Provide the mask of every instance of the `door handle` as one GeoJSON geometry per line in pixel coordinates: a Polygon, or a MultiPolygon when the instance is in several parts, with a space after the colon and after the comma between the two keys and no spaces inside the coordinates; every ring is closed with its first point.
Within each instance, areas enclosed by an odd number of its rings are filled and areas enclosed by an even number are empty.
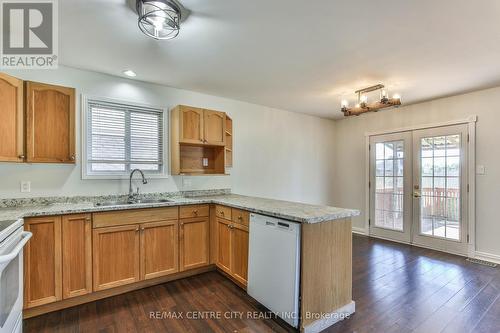
{"type": "Polygon", "coordinates": [[[414,198],[420,198],[421,196],[420,192],[418,191],[414,191],[413,194],[414,198]]]}
{"type": "Polygon", "coordinates": [[[0,264],[3,264],[12,260],[16,257],[26,244],[33,234],[32,233],[27,231],[23,231],[21,234],[21,239],[17,244],[13,250],[8,254],[7,254],[0,256],[0,264]]]}

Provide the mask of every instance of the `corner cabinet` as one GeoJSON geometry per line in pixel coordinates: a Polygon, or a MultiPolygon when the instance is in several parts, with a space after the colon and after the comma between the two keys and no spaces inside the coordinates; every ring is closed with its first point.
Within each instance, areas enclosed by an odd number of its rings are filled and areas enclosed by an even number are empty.
{"type": "Polygon", "coordinates": [[[23,81],[14,77],[0,73],[0,103],[1,107],[0,114],[0,162],[23,162],[24,158],[24,121],[23,110],[24,96],[23,81]]]}
{"type": "MultiPolygon", "coordinates": [[[[171,110],[170,127],[171,143],[171,171],[173,175],[190,174],[200,175],[207,174],[225,174],[227,137],[227,115],[223,112],[182,105],[180,105],[171,110]]],[[[232,147],[232,137],[231,139],[231,149],[232,147]]]]}
{"type": "Polygon", "coordinates": [[[71,88],[27,81],[25,84],[26,110],[26,161],[30,163],[75,163],[75,89],[71,88]]]}

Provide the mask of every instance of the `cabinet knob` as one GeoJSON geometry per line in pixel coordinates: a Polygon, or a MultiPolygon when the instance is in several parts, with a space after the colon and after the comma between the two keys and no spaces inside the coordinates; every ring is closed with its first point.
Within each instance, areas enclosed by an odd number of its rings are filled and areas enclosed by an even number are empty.
{"type": "Polygon", "coordinates": [[[198,211],[196,210],[194,210],[193,213],[194,215],[198,215],[198,211]]]}
{"type": "Polygon", "coordinates": [[[23,159],[25,158],[25,155],[19,155],[18,158],[23,159]]]}
{"type": "Polygon", "coordinates": [[[220,211],[220,213],[219,211],[220,215],[224,216],[224,211],[220,211]]]}
{"type": "Polygon", "coordinates": [[[135,231],[138,232],[139,230],[139,228],[136,228],[135,231]]]}
{"type": "Polygon", "coordinates": [[[75,160],[75,155],[71,155],[70,158],[71,160],[75,160]]]}
{"type": "Polygon", "coordinates": [[[91,218],[86,218],[87,223],[88,222],[91,222],[91,218]]]}
{"type": "Polygon", "coordinates": [[[243,219],[242,216],[238,216],[238,220],[242,220],[243,219]]]}

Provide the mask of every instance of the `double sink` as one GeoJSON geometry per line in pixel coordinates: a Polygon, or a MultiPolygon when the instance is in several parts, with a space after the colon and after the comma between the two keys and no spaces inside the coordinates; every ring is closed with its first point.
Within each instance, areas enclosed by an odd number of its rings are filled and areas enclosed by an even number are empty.
{"type": "Polygon", "coordinates": [[[173,202],[173,200],[163,199],[144,199],[142,200],[136,200],[132,201],[126,200],[111,201],[101,202],[96,203],[93,205],[97,207],[116,206],[123,206],[141,204],[149,204],[162,203],[173,202]]]}

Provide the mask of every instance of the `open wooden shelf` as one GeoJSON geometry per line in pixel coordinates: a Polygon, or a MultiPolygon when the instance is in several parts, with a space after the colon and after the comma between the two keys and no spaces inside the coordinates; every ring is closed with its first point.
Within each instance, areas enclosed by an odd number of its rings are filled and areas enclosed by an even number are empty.
{"type": "Polygon", "coordinates": [[[200,145],[180,144],[180,174],[225,174],[224,163],[224,146],[210,146],[200,145]],[[203,159],[206,159],[208,164],[204,167],[203,163],[203,159]]]}
{"type": "Polygon", "coordinates": [[[225,155],[225,166],[228,167],[232,167],[233,165],[233,124],[232,119],[228,116],[226,114],[226,125],[225,138],[226,142],[225,155]]]}

